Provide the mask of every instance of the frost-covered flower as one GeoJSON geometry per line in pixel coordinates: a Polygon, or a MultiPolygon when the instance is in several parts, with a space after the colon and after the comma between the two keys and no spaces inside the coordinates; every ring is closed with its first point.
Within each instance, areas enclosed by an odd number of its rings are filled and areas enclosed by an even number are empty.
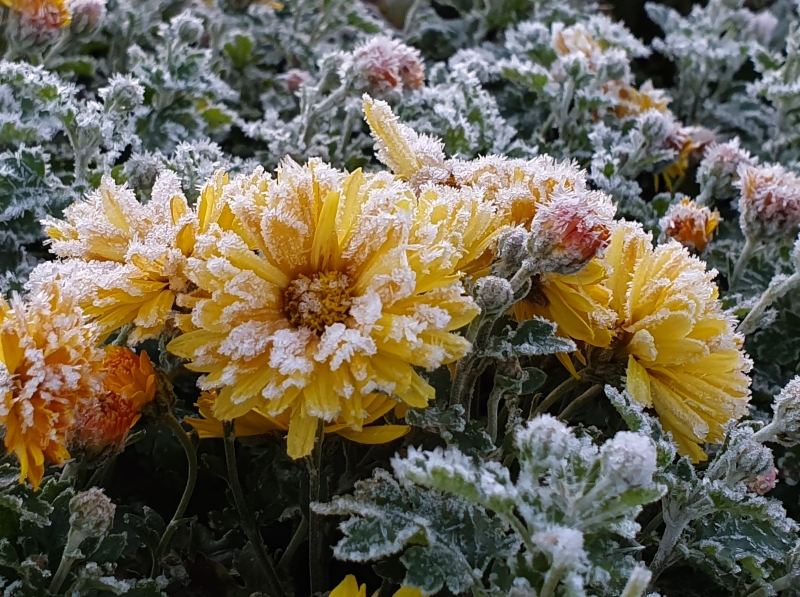
{"type": "Polygon", "coordinates": [[[698,167],[696,179],[703,189],[710,187],[712,196],[722,198],[733,197],[736,193],[735,184],[738,180],[740,166],[755,166],[758,162],[758,158],[750,155],[748,151],[740,147],[740,139],[736,137],[726,143],[712,143],[706,148],[703,158],[698,167]]]}
{"type": "Polygon", "coordinates": [[[580,531],[569,527],[557,525],[548,525],[548,527],[534,533],[531,538],[532,543],[540,550],[548,555],[552,567],[561,569],[565,568],[574,569],[582,571],[588,568],[588,558],[584,548],[584,536],[580,531]]]}
{"type": "Polygon", "coordinates": [[[740,225],[747,236],[755,238],[783,238],[794,235],[800,222],[800,179],[793,173],[786,170],[779,163],[774,165],[740,166],[738,171],[739,179],[736,183],[740,190],[739,208],[740,212],[740,225]]]}
{"type": "Polygon", "coordinates": [[[156,391],[156,373],[145,351],[138,355],[130,349],[116,346],[108,346],[104,348],[103,373],[103,389],[81,403],[77,408],[75,424],[70,435],[70,450],[91,456],[99,454],[108,448],[117,453],[122,450],[130,430],[140,418],[143,407],[154,399],[156,391]]]}
{"type": "Polygon", "coordinates": [[[375,36],[354,50],[350,58],[350,65],[361,87],[378,96],[384,97],[406,90],[420,89],[424,84],[425,72],[419,51],[399,41],[386,36],[375,36]]]}
{"type": "MultiPolygon", "coordinates": [[[[359,585],[354,575],[348,575],[338,586],[331,591],[328,597],[367,597],[367,588],[365,584],[359,585]]],[[[402,587],[394,593],[393,597],[423,597],[423,593],[419,589],[408,587],[402,587]]]]}
{"type": "MultiPolygon", "coordinates": [[[[410,426],[387,424],[381,421],[384,416],[397,407],[398,403],[385,394],[373,393],[362,399],[365,416],[360,430],[354,429],[346,422],[338,420],[325,424],[322,431],[326,434],[335,434],[357,443],[373,445],[387,443],[404,436],[410,431],[410,426]]],[[[287,410],[275,416],[260,413],[255,409],[235,419],[235,431],[237,437],[255,436],[271,433],[287,433],[289,426],[291,413],[287,410]]],[[[187,418],[183,420],[197,431],[200,438],[223,438],[223,426],[221,421],[214,416],[213,407],[217,392],[203,392],[197,404],[200,418],[187,418]]]]}
{"type": "Polygon", "coordinates": [[[627,389],[633,398],[657,411],[664,429],[672,433],[681,453],[697,461],[708,458],[698,444],[722,441],[725,423],[745,415],[750,392],[748,372],[752,363],[742,349],[743,339],[734,333],[734,321],[723,311],[713,279],[715,272],[707,272],[704,264],[675,241],[653,248],[650,235],[645,233],[640,224],[622,222],[613,233],[604,257],[611,270],[607,283],[612,293],[611,306],[617,315],[616,335],[619,341],[612,347],[627,366],[627,389]]]}
{"type": "MultiPolygon", "coordinates": [[[[610,223],[614,208],[610,197],[604,193],[589,190],[585,172],[572,163],[556,161],[547,155],[528,160],[489,156],[470,161],[446,158],[440,141],[417,133],[399,122],[387,103],[364,96],[364,111],[378,149],[378,158],[399,177],[418,189],[420,185],[476,190],[482,193],[484,201],[493,205],[496,212],[495,227],[516,226],[529,230],[541,206],[552,204],[555,212],[562,210],[557,205],[562,202],[566,207],[579,205],[605,224],[610,223]]],[[[601,286],[605,273],[603,266],[597,261],[591,261],[582,271],[569,274],[546,272],[536,278],[530,296],[515,307],[515,313],[519,318],[537,314],[559,323],[560,333],[596,346],[606,347],[612,338],[606,328],[612,316],[606,305],[610,294],[601,286]]],[[[494,242],[480,255],[474,254],[472,261],[459,263],[460,268],[474,277],[486,276],[495,257],[494,242]]],[[[602,234],[567,234],[563,240],[577,239],[581,255],[599,247],[602,243],[602,234]]],[[[562,355],[562,360],[569,368],[574,369],[567,355],[562,355]]],[[[579,227],[559,227],[562,232],[577,231],[579,227]]]]}
{"type": "Polygon", "coordinates": [[[204,188],[196,211],[189,208],[178,177],[170,171],[165,171],[158,178],[153,188],[151,200],[145,204],[140,203],[131,189],[118,185],[109,177],[104,178],[100,188],[83,200],[66,208],[63,220],[48,218],[42,222],[50,239],[51,249],[56,255],[73,261],[70,271],[71,286],[84,286],[81,302],[86,313],[95,320],[101,329],[103,338],[127,324],[135,326],[128,339],[134,344],[158,335],[172,314],[176,299],[180,306],[187,306],[192,288],[185,272],[188,257],[192,254],[196,235],[221,218],[230,224],[229,214],[219,205],[228,177],[220,171],[204,188]],[[74,266],[75,261],[85,264],[82,270],[74,266]]]}
{"type": "Polygon", "coordinates": [[[68,4],[65,0],[0,0],[14,12],[18,14],[25,25],[33,29],[54,30],[64,27],[70,24],[72,17],[68,4]]]}
{"type": "Polygon", "coordinates": [[[20,465],[20,481],[29,480],[37,489],[44,473],[44,461],[60,464],[70,457],[65,443],[79,404],[99,388],[98,364],[101,356],[97,349],[97,329],[88,323],[74,297],[60,291],[56,284],[42,284],[24,300],[16,294],[8,304],[0,299],[0,391],[0,421],[5,431],[5,445],[8,451],[16,454],[20,465]]]}
{"type": "Polygon", "coordinates": [[[660,173],[669,191],[672,192],[676,181],[683,177],[690,165],[690,161],[698,159],[704,150],[714,139],[714,133],[701,126],[683,126],[676,122],[665,140],[665,147],[676,154],[673,162],[660,173]]]}
{"type": "Polygon", "coordinates": [[[544,470],[565,461],[569,455],[579,449],[580,443],[567,425],[547,413],[534,418],[516,432],[514,439],[516,447],[525,457],[525,461],[532,463],[544,470]]]}
{"type": "Polygon", "coordinates": [[[229,205],[239,224],[229,231],[214,225],[207,235],[201,235],[185,271],[205,296],[196,300],[190,321],[182,322],[185,334],[169,343],[168,350],[191,361],[189,368],[207,374],[200,382],[201,390],[220,389],[213,414],[222,421],[237,418],[254,409],[273,417],[289,409],[288,452],[294,459],[311,452],[318,422],[340,420],[359,431],[367,417],[362,400],[375,392],[383,392],[415,407],[424,407],[435,392],[413,367],[432,369],[460,358],[469,348],[468,341],[451,332],[467,324],[479,313],[473,300],[464,294],[455,267],[460,257],[454,240],[456,219],[440,220],[441,231],[425,242],[414,222],[415,200],[408,187],[388,174],[365,175],[338,171],[315,159],[303,167],[288,159],[281,163],[276,180],[260,169],[231,183],[237,189],[229,205]],[[451,255],[430,266],[426,256],[436,252],[451,255]]]}
{"type": "Polygon", "coordinates": [[[604,92],[612,98],[613,110],[617,118],[637,117],[650,110],[654,110],[660,113],[669,113],[668,106],[670,99],[664,90],[654,88],[651,81],[645,82],[638,90],[630,84],[623,81],[612,81],[604,86],[604,92]]]}
{"type": "Polygon", "coordinates": [[[668,239],[674,239],[691,251],[702,252],[710,241],[719,221],[719,212],[714,209],[713,213],[708,207],[699,206],[688,198],[683,198],[679,203],[671,205],[669,209],[659,222],[661,230],[660,242],[664,242],[668,239]]]}

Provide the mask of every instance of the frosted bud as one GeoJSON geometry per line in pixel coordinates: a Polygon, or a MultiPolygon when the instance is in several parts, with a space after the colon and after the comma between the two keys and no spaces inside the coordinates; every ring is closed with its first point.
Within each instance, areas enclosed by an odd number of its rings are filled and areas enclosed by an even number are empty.
{"type": "Polygon", "coordinates": [[[786,170],[780,165],[765,165],[761,166],[744,166],[739,169],[739,180],[736,184],[740,189],[740,199],[739,203],[741,228],[748,237],[757,238],[780,238],[795,234],[800,221],[800,179],[794,174],[786,170]]]}
{"type": "Polygon", "coordinates": [[[89,538],[102,538],[112,526],[115,513],[115,506],[99,487],[94,487],[86,491],[76,494],[70,501],[69,506],[70,516],[69,520],[70,526],[68,541],[68,545],[73,551],[77,549],[82,541],[89,538]]]}
{"type": "Polygon", "coordinates": [[[758,159],[750,155],[748,151],[741,148],[739,138],[737,137],[725,143],[713,143],[706,148],[703,158],[698,167],[696,179],[701,188],[705,191],[707,187],[711,187],[711,196],[719,198],[729,198],[736,195],[736,190],[734,184],[738,179],[738,169],[742,166],[754,166],[758,163],[758,159]]]}
{"type": "Polygon", "coordinates": [[[568,274],[577,272],[602,249],[606,246],[610,237],[615,208],[610,201],[603,201],[608,198],[600,193],[570,194],[555,195],[552,200],[539,208],[531,224],[531,231],[527,246],[530,255],[537,263],[540,273],[551,272],[568,274]],[[603,196],[600,200],[595,195],[603,196]]]}
{"type": "Polygon", "coordinates": [[[645,487],[653,484],[653,476],[657,469],[657,456],[656,449],[650,438],[637,433],[626,431],[621,431],[603,445],[600,451],[601,462],[603,473],[614,481],[627,487],[645,487]]]}
{"type": "Polygon", "coordinates": [[[762,475],[760,475],[746,482],[746,485],[749,490],[759,495],[765,495],[776,487],[778,478],[779,469],[772,467],[770,471],[762,475]]]}
{"type": "Polygon", "coordinates": [[[661,233],[659,242],[664,243],[670,239],[674,239],[690,250],[702,252],[710,241],[720,219],[718,211],[712,211],[707,207],[698,206],[694,201],[685,198],[679,203],[673,204],[659,222],[661,233]]]}
{"type": "Polygon", "coordinates": [[[800,376],[795,376],[783,389],[775,399],[773,403],[774,419],[775,423],[780,430],[779,435],[779,439],[788,443],[795,443],[800,442],[800,376]]]}
{"type": "Polygon", "coordinates": [[[105,112],[128,113],[142,105],[144,101],[144,88],[137,79],[129,75],[114,74],[108,81],[108,86],[100,89],[99,94],[104,102],[105,112]]]}
{"type": "Polygon", "coordinates": [[[183,12],[172,19],[170,24],[177,32],[181,40],[187,44],[193,44],[198,42],[204,33],[203,21],[187,12],[183,12]]]}
{"type": "Polygon", "coordinates": [[[769,10],[765,10],[753,16],[749,23],[750,32],[764,45],[768,45],[772,38],[775,29],[778,24],[778,19],[769,10]]]}
{"type": "Polygon", "coordinates": [[[753,442],[748,442],[745,448],[736,453],[735,470],[729,473],[729,478],[733,478],[741,480],[753,476],[758,477],[769,474],[774,466],[774,460],[772,451],[767,447],[759,443],[753,442]]]}
{"type": "Polygon", "coordinates": [[[69,3],[69,7],[72,13],[72,21],[70,25],[70,30],[73,35],[78,36],[91,36],[102,24],[106,16],[106,0],[73,0],[69,3]]]}
{"type": "Polygon", "coordinates": [[[509,307],[513,300],[513,290],[509,281],[505,279],[490,275],[478,280],[475,285],[475,297],[480,307],[487,312],[492,313],[500,312],[505,310],[509,307]]]}
{"type": "Polygon", "coordinates": [[[397,40],[392,39],[386,36],[375,36],[360,47],[356,48],[352,55],[352,66],[354,74],[363,87],[367,89],[376,96],[384,96],[391,95],[395,92],[401,92],[405,89],[411,90],[421,88],[424,84],[425,71],[419,51],[397,40]]]}
{"type": "Polygon", "coordinates": [[[34,49],[39,49],[56,41],[62,33],[60,29],[68,25],[70,21],[70,13],[65,7],[61,8],[46,3],[40,11],[12,11],[6,25],[6,35],[9,44],[17,53],[24,53],[34,49]]]}
{"type": "Polygon", "coordinates": [[[649,109],[637,118],[638,126],[644,138],[653,146],[659,146],[663,145],[673,129],[674,123],[671,115],[655,109],[649,109]]]}
{"type": "Polygon", "coordinates": [[[521,268],[523,263],[528,257],[527,244],[530,233],[521,226],[509,229],[499,234],[497,242],[497,254],[501,263],[499,267],[502,274],[511,275],[521,268]]]}
{"type": "Polygon", "coordinates": [[[528,422],[526,426],[518,430],[515,436],[515,443],[522,457],[530,463],[541,468],[548,468],[550,464],[566,460],[569,455],[580,448],[580,444],[572,431],[562,422],[549,414],[539,416],[528,422]]]}
{"type": "Polygon", "coordinates": [[[311,75],[306,71],[297,68],[293,68],[284,73],[278,75],[277,79],[288,93],[294,93],[304,86],[308,85],[313,79],[311,75]]]}
{"type": "Polygon", "coordinates": [[[561,526],[553,525],[544,530],[534,533],[531,539],[535,546],[550,557],[552,568],[575,568],[585,564],[586,555],[583,549],[584,541],[583,534],[578,530],[561,526]]]}

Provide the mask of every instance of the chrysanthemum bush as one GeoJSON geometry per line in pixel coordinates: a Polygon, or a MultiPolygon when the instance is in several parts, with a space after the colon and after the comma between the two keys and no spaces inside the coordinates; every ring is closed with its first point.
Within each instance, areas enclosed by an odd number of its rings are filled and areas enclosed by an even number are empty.
{"type": "Polygon", "coordinates": [[[675,8],[647,2],[648,24],[631,19],[631,4],[541,0],[474,2],[323,0],[0,0],[0,381],[0,590],[3,596],[337,597],[458,595],[531,597],[766,596],[800,594],[800,342],[800,120],[800,4],[716,0],[675,8]]]}

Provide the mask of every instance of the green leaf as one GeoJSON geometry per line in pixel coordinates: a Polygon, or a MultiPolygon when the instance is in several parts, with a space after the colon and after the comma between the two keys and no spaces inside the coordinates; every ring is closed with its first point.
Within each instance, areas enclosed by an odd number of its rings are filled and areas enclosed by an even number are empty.
{"type": "Polygon", "coordinates": [[[254,46],[252,39],[248,36],[244,35],[236,35],[232,40],[224,45],[224,49],[234,66],[238,69],[243,69],[251,62],[254,46]]]}
{"type": "Polygon", "coordinates": [[[577,349],[575,343],[568,339],[556,336],[557,324],[541,318],[535,318],[521,323],[515,328],[508,326],[505,332],[493,337],[488,347],[478,354],[482,357],[488,357],[503,360],[507,360],[513,357],[534,356],[571,352],[577,349]]]}

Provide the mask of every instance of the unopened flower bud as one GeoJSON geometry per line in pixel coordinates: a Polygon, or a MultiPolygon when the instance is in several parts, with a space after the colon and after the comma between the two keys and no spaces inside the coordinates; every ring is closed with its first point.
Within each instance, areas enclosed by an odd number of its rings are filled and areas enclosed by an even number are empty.
{"type": "Polygon", "coordinates": [[[739,204],[741,228],[747,237],[758,238],[781,239],[795,234],[800,223],[800,178],[778,165],[765,165],[763,166],[744,166],[739,169],[739,180],[737,184],[741,192],[739,204]]]}
{"type": "Polygon", "coordinates": [[[586,557],[583,547],[584,543],[583,533],[575,529],[556,525],[552,525],[547,529],[534,533],[531,539],[538,549],[547,554],[550,558],[552,567],[557,568],[574,568],[580,566],[586,557]]]}
{"type": "Polygon", "coordinates": [[[99,94],[104,103],[105,112],[128,113],[144,103],[144,88],[137,79],[130,75],[125,75],[115,74],[108,81],[108,85],[99,90],[99,94]]]}
{"type": "Polygon", "coordinates": [[[70,527],[68,539],[68,551],[76,551],[84,540],[90,538],[102,538],[112,526],[115,513],[115,506],[99,487],[94,487],[86,491],[76,494],[69,502],[70,519],[69,517],[70,527]]]}
{"type": "Polygon", "coordinates": [[[6,25],[8,43],[17,53],[23,53],[35,49],[39,49],[56,41],[61,34],[61,28],[68,26],[71,20],[71,14],[64,0],[46,0],[35,2],[28,0],[12,0],[10,17],[6,25]]]}
{"type": "Polygon", "coordinates": [[[388,95],[405,90],[412,90],[421,88],[424,84],[425,71],[419,51],[397,40],[384,36],[376,36],[355,50],[352,55],[352,65],[354,73],[364,88],[379,97],[388,95]]]}
{"type": "Polygon", "coordinates": [[[181,40],[187,44],[193,44],[198,42],[204,33],[203,21],[188,12],[183,12],[172,19],[170,24],[177,32],[181,40]]]}
{"type": "Polygon", "coordinates": [[[515,445],[528,462],[545,470],[554,464],[564,461],[573,452],[579,448],[580,444],[572,431],[563,423],[551,415],[546,414],[537,417],[528,422],[526,426],[518,430],[515,435],[515,445]]]}
{"type": "Polygon", "coordinates": [[[680,203],[673,204],[659,223],[661,230],[661,236],[658,241],[664,243],[669,239],[674,239],[690,250],[702,252],[710,241],[719,221],[719,214],[716,210],[712,212],[709,208],[699,206],[694,202],[685,197],[680,203]]]}
{"type": "Polygon", "coordinates": [[[729,198],[736,195],[736,189],[734,183],[739,179],[738,171],[741,166],[754,166],[758,163],[758,159],[750,155],[748,151],[741,148],[739,138],[737,137],[725,143],[713,143],[706,148],[703,158],[698,167],[696,180],[706,194],[716,198],[729,198]]]}
{"type": "Polygon", "coordinates": [[[615,209],[612,203],[594,199],[593,195],[601,193],[578,194],[556,195],[552,200],[539,208],[531,224],[531,231],[527,246],[529,254],[537,263],[541,273],[550,272],[565,274],[574,273],[582,269],[609,241],[615,209]]]}
{"type": "Polygon", "coordinates": [[[770,471],[765,474],[761,475],[750,480],[746,483],[747,488],[751,491],[759,495],[765,495],[776,487],[779,470],[773,466],[770,471]]]}
{"type": "Polygon", "coordinates": [[[521,226],[506,230],[498,236],[497,245],[497,254],[500,263],[496,267],[498,275],[512,275],[522,267],[524,261],[529,258],[527,249],[527,245],[530,233],[521,226]]]}
{"type": "Polygon", "coordinates": [[[72,21],[70,25],[70,30],[73,35],[78,36],[90,36],[100,28],[106,16],[106,0],[71,0],[69,7],[72,13],[72,21]]]}
{"type": "Polygon", "coordinates": [[[794,444],[800,442],[800,376],[796,376],[786,385],[773,402],[774,422],[779,430],[778,439],[788,444],[794,444]]]}
{"type": "Polygon", "coordinates": [[[510,306],[513,299],[513,290],[509,281],[503,278],[490,275],[482,278],[477,281],[475,285],[475,297],[480,307],[485,311],[491,313],[497,313],[505,310],[510,306]]]}
{"type": "Polygon", "coordinates": [[[277,79],[288,93],[294,93],[304,86],[309,84],[313,80],[311,75],[306,71],[297,68],[293,68],[277,76],[277,79]]]}
{"type": "Polygon", "coordinates": [[[647,437],[637,433],[626,431],[621,431],[603,445],[600,452],[603,473],[617,483],[626,488],[633,487],[644,487],[652,485],[654,475],[657,469],[657,453],[652,441],[647,437]]]}

